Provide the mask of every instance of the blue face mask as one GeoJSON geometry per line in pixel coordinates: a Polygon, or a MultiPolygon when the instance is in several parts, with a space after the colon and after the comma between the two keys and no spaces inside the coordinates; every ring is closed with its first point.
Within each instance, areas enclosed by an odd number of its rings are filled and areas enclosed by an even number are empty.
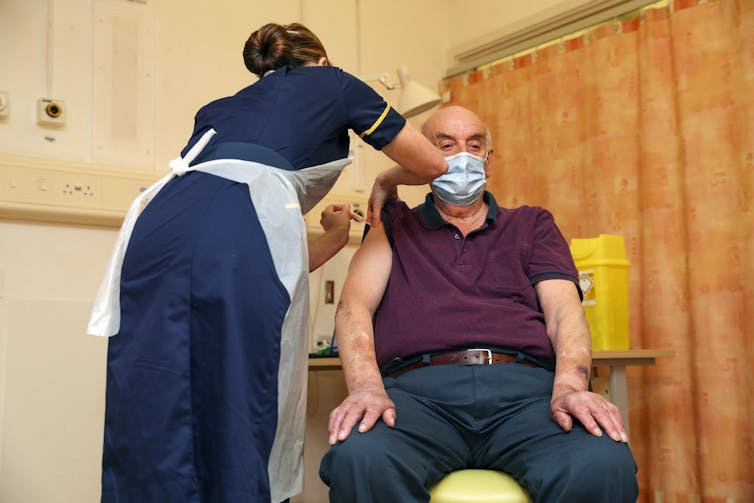
{"type": "Polygon", "coordinates": [[[432,186],[436,195],[445,203],[456,206],[467,206],[473,203],[482,194],[486,181],[484,166],[487,158],[481,158],[467,152],[461,152],[445,159],[448,165],[448,171],[433,181],[432,186]]]}

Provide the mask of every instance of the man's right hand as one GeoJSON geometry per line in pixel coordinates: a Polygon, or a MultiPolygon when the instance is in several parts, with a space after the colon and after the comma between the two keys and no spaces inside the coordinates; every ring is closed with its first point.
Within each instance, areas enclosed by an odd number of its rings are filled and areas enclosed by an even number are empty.
{"type": "Polygon", "coordinates": [[[334,445],[339,441],[344,441],[348,436],[356,424],[360,421],[358,432],[363,433],[369,431],[380,418],[388,426],[392,428],[395,424],[396,414],[395,406],[388,396],[383,387],[379,386],[363,390],[354,391],[336,408],[329,415],[329,444],[334,445]]]}

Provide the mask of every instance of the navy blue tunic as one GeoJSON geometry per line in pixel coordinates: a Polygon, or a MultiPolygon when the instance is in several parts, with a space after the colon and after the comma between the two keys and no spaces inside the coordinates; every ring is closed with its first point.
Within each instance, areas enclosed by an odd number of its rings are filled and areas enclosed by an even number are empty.
{"type": "Polygon", "coordinates": [[[405,123],[405,119],[386,104],[368,85],[337,68],[316,66],[279,69],[233,96],[217,100],[203,107],[197,114],[194,132],[182,155],[210,128],[214,127],[218,133],[212,142],[245,142],[266,146],[285,157],[296,170],[347,157],[349,145],[348,129],[353,130],[377,150],[389,143],[405,123]]]}
{"type": "MultiPolygon", "coordinates": [[[[108,350],[107,389],[101,501],[114,502],[269,502],[268,460],[277,424],[278,380],[281,329],[291,300],[277,275],[266,237],[246,185],[198,171],[174,179],[145,207],[134,228],[122,266],[120,332],[110,339],[108,350]]],[[[238,152],[238,157],[286,169],[297,170],[348,156],[348,129],[352,129],[378,150],[390,142],[406,122],[367,85],[341,70],[331,67],[281,68],[233,96],[209,103],[197,113],[194,132],[183,153],[210,127],[218,132],[197,162],[238,152]]]]}

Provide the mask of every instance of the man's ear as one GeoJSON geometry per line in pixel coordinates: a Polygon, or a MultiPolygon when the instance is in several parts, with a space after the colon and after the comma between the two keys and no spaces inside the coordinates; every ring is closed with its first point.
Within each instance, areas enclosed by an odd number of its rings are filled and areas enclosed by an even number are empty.
{"type": "Polygon", "coordinates": [[[329,63],[326,57],[322,56],[323,57],[320,57],[318,61],[317,66],[329,66],[329,63]]]}
{"type": "Polygon", "coordinates": [[[485,175],[489,179],[491,175],[493,162],[494,162],[495,154],[494,150],[489,150],[487,154],[487,159],[484,165],[485,175]]]}

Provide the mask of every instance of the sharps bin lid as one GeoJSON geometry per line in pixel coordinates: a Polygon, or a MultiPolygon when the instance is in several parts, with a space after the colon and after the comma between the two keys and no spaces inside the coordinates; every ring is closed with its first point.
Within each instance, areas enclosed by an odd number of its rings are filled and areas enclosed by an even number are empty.
{"type": "Polygon", "coordinates": [[[620,235],[601,234],[596,238],[572,238],[570,245],[571,253],[578,267],[586,266],[607,265],[622,266],[627,267],[631,263],[627,260],[624,237],[620,235]]]}

